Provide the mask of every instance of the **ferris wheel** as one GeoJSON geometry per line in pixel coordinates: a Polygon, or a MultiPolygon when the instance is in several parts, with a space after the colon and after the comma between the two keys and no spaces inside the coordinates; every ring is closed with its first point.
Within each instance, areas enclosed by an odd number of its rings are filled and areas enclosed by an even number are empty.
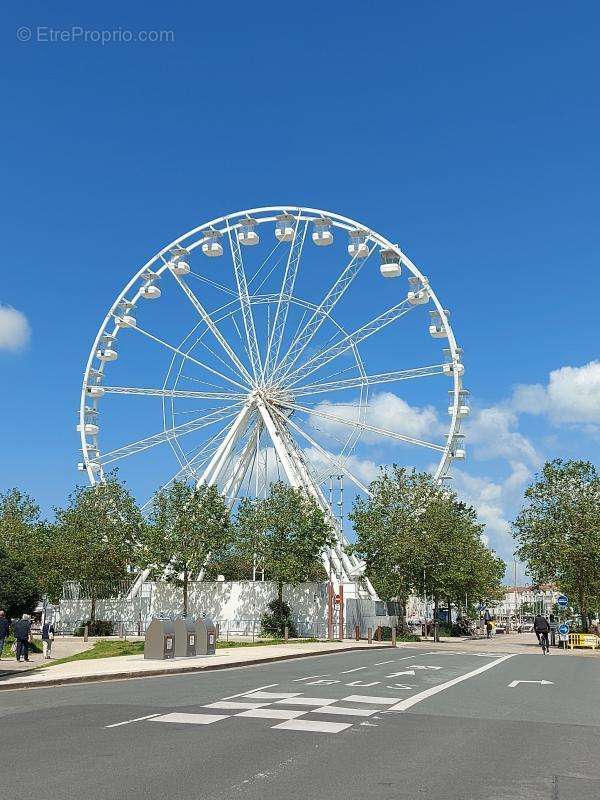
{"type": "Polygon", "coordinates": [[[374,463],[400,463],[428,468],[440,482],[446,479],[452,460],[466,458],[461,421],[469,412],[467,393],[462,387],[462,355],[449,322],[449,311],[441,305],[430,282],[398,246],[367,226],[329,211],[293,206],[276,206],[239,211],[204,223],[166,245],[135,273],[111,306],[95,338],[84,374],[78,425],[83,456],[79,467],[94,485],[116,466],[139,478],[148,491],[181,479],[219,486],[231,507],[243,496],[264,496],[275,479],[308,490],[329,518],[336,532],[336,544],[323,554],[323,563],[333,580],[359,583],[374,598],[376,592],[362,575],[363,564],[344,551],[346,539],[324,488],[332,473],[343,477],[366,495],[374,463]],[[440,424],[434,400],[447,396],[440,424]]]}

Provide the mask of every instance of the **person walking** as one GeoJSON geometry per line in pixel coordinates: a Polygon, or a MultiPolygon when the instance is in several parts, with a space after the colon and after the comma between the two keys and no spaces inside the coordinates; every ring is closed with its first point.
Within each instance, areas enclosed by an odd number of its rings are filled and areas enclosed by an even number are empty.
{"type": "Polygon", "coordinates": [[[546,655],[549,651],[549,644],[548,635],[550,630],[550,626],[548,621],[542,614],[538,614],[534,620],[534,629],[539,643],[542,648],[543,654],[546,655]]]}
{"type": "Polygon", "coordinates": [[[5,642],[8,637],[10,625],[9,620],[6,618],[4,610],[0,610],[0,659],[1,657],[5,642]]]}
{"type": "Polygon", "coordinates": [[[52,644],[54,639],[55,630],[53,624],[47,621],[42,626],[41,634],[43,650],[43,659],[50,659],[51,657],[52,644]]]}
{"type": "Polygon", "coordinates": [[[21,619],[14,621],[12,625],[16,641],[16,659],[19,663],[22,657],[25,661],[29,661],[29,643],[31,632],[31,620],[28,614],[23,614],[21,619]]]}
{"type": "Polygon", "coordinates": [[[486,631],[486,638],[489,639],[491,638],[492,626],[492,620],[491,615],[488,609],[486,609],[484,615],[484,619],[486,631]]]}

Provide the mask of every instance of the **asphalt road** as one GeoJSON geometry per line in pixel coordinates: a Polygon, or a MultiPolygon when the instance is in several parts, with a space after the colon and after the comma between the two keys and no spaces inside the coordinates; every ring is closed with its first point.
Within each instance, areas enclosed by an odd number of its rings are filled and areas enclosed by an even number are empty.
{"type": "Polygon", "coordinates": [[[498,653],[455,653],[431,647],[353,652],[199,674],[4,692],[0,696],[1,796],[53,800],[149,800],[316,799],[449,800],[596,800],[600,795],[600,679],[597,659],[555,653],[503,656],[498,653]],[[548,681],[552,684],[524,683],[509,687],[514,680],[548,681]]]}

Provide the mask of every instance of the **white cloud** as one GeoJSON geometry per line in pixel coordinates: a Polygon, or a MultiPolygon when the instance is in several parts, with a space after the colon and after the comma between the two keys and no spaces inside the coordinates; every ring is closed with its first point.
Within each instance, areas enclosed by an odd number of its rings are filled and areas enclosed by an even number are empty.
{"type": "MultiPolygon", "coordinates": [[[[382,392],[371,396],[363,420],[368,425],[413,437],[437,441],[443,433],[435,408],[431,406],[419,407],[410,405],[400,397],[391,392],[382,392]]],[[[344,441],[353,430],[352,426],[312,414],[309,419],[310,425],[316,428],[325,436],[344,441]]],[[[359,409],[355,406],[323,401],[314,410],[348,420],[357,420],[359,409]]],[[[361,442],[368,444],[381,443],[386,440],[381,435],[370,433],[362,433],[361,442]]]]}
{"type": "Polygon", "coordinates": [[[30,327],[27,318],[23,313],[12,307],[7,305],[0,305],[0,350],[6,350],[10,352],[17,352],[23,349],[29,341],[30,335],[30,327]]]}
{"type": "Polygon", "coordinates": [[[475,410],[464,427],[468,446],[473,445],[472,453],[475,459],[482,460],[488,460],[496,458],[502,458],[512,461],[523,459],[528,463],[538,466],[541,462],[541,458],[528,438],[516,430],[518,423],[518,414],[507,405],[501,404],[475,410]]]}
{"type": "Polygon", "coordinates": [[[590,425],[600,424],[600,361],[593,361],[579,367],[567,366],[551,371],[547,386],[539,384],[517,386],[513,394],[512,405],[517,411],[533,414],[547,414],[554,424],[564,423],[590,425]]]}
{"type": "Polygon", "coordinates": [[[510,461],[510,472],[504,480],[493,480],[489,478],[470,475],[462,470],[453,470],[455,488],[460,497],[473,506],[476,510],[480,521],[485,524],[485,541],[507,561],[511,561],[515,546],[510,523],[520,508],[523,489],[532,477],[532,471],[523,461],[510,461]]]}
{"type": "MultiPolygon", "coordinates": [[[[370,459],[361,459],[356,456],[350,456],[343,459],[338,459],[348,470],[352,474],[366,485],[376,478],[379,472],[379,465],[370,459]]],[[[336,473],[339,471],[325,456],[321,451],[313,447],[308,447],[304,451],[308,459],[317,472],[323,474],[336,473]]]]}

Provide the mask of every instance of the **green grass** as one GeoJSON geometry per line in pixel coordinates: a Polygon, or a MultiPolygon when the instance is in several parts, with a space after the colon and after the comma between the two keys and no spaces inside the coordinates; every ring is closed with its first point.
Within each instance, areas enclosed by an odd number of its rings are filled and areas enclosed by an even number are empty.
{"type": "MultiPolygon", "coordinates": [[[[3,658],[11,658],[14,660],[16,659],[15,654],[11,651],[11,647],[14,643],[14,637],[11,636],[6,639],[2,655],[3,658]]],[[[41,641],[35,640],[29,644],[29,653],[41,653],[42,651],[41,641]]]]}
{"type": "MultiPolygon", "coordinates": [[[[88,650],[46,663],[38,666],[48,666],[66,663],[74,661],[96,659],[143,654],[144,648],[144,643],[140,641],[112,640],[94,642],[93,646],[88,650]]],[[[244,642],[234,641],[230,642],[218,641],[216,646],[218,649],[254,646],[270,646],[284,643],[283,639],[261,639],[254,642],[244,642]]],[[[292,641],[291,643],[306,643],[318,640],[315,639],[301,639],[292,641]]]]}

